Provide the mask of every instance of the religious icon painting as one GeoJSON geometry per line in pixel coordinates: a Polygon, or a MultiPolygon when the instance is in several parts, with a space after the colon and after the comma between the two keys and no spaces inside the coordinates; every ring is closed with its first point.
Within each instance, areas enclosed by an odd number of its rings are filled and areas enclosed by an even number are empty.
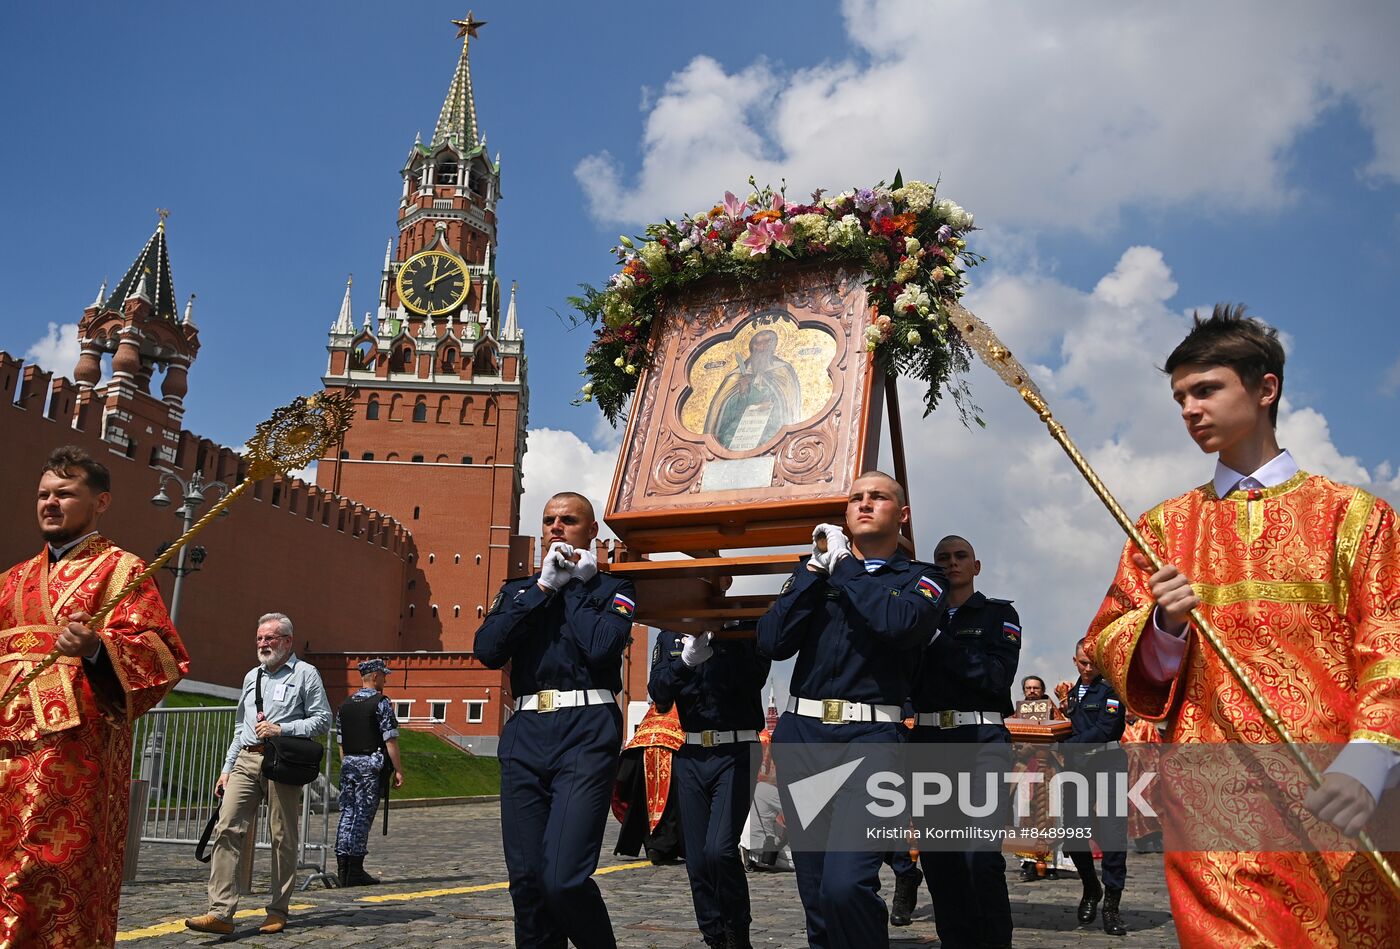
{"type": "Polygon", "coordinates": [[[607,522],[635,551],[695,550],[754,545],[757,530],[766,544],[809,542],[812,518],[839,515],[855,476],[875,461],[884,379],[873,367],[862,340],[868,317],[864,275],[858,271],[829,266],[791,268],[759,283],[701,283],[667,303],[654,334],[655,357],[639,382],[606,515],[607,522]],[[744,543],[724,541],[748,533],[744,543]]]}

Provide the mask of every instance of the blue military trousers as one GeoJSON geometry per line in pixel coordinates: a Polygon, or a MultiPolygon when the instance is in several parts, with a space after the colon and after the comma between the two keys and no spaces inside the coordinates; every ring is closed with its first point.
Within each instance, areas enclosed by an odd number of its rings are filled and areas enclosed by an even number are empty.
{"type": "Polygon", "coordinates": [[[710,748],[686,744],[673,754],[672,766],[680,797],[682,829],[686,847],[686,863],[699,930],[707,937],[722,939],[726,928],[746,932],[751,921],[750,903],[745,871],[739,854],[738,841],[747,818],[757,777],[756,757],[762,753],[756,742],[738,742],[710,748]]]}
{"type": "Polygon", "coordinates": [[[621,745],[622,723],[619,707],[612,703],[546,712],[517,711],[504,726],[498,754],[501,765],[501,815],[503,844],[514,911],[516,944],[519,949],[564,949],[567,940],[580,949],[615,949],[616,944],[607,910],[593,875],[597,866],[621,745]]]}

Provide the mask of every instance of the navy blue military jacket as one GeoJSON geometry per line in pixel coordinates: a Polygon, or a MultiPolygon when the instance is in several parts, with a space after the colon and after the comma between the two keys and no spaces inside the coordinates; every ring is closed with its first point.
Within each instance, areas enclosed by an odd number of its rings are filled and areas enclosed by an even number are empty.
{"type": "Polygon", "coordinates": [[[1102,743],[1120,740],[1125,728],[1125,711],[1117,694],[1107,680],[1100,676],[1091,683],[1082,698],[1077,697],[1079,682],[1074,682],[1066,702],[1066,714],[1072,724],[1073,730],[1070,743],[1102,743]]]}
{"type": "Polygon", "coordinates": [[[653,652],[648,691],[658,710],[663,712],[676,705],[682,729],[691,732],[710,730],[762,730],[766,723],[760,692],[771,668],[771,661],[758,655],[754,641],[749,639],[712,639],[713,656],[694,668],[686,666],[682,659],[682,637],[676,632],[660,630],[653,652]]]}
{"type": "Polygon", "coordinates": [[[919,712],[945,711],[966,711],[1012,713],[1010,691],[1015,679],[1021,646],[1021,628],[1018,616],[1010,601],[985,597],[981,592],[975,592],[955,611],[945,615],[939,628],[943,631],[927,648],[911,694],[913,709],[919,712]]]}
{"type": "Polygon", "coordinates": [[[548,593],[538,586],[538,575],[506,581],[475,637],[474,653],[488,668],[500,668],[509,662],[512,694],[519,696],[546,690],[607,689],[614,693],[621,691],[621,658],[629,639],[635,607],[635,591],[631,581],[600,573],[586,581],[572,580],[558,592],[548,593]]]}
{"type": "Polygon", "coordinates": [[[907,699],[921,652],[935,633],[944,611],[945,576],[939,567],[912,559],[900,548],[872,574],[854,554],[840,559],[830,576],[809,571],[805,556],[770,609],[758,622],[758,654],[778,661],[797,655],[789,691],[795,696],[812,699],[834,699],[899,706],[907,699]]]}

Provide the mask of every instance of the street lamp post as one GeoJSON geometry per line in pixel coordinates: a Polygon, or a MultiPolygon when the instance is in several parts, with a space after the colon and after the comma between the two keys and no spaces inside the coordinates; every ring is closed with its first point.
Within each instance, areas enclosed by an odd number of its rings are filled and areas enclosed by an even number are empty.
{"type": "MultiPolygon", "coordinates": [[[[229,486],[223,481],[205,482],[201,472],[196,470],[187,481],[170,472],[162,472],[158,485],[158,493],[149,501],[154,507],[165,509],[173,503],[166,491],[167,484],[178,485],[182,502],[174,513],[182,518],[182,535],[190,530],[197,519],[198,512],[207,500],[216,502],[229,492],[229,486]]],[[[199,571],[208,554],[204,547],[186,545],[180,548],[175,564],[166,566],[175,576],[169,609],[171,625],[175,627],[180,607],[183,581],[188,574],[199,571]]],[[[149,782],[153,793],[160,787],[165,725],[164,716],[157,716],[143,755],[140,778],[149,782]]],[[[167,543],[158,547],[157,556],[165,552],[171,544],[167,543]]],[[[227,516],[227,509],[219,517],[227,516]]],[[[157,705],[164,705],[164,699],[157,705]]]]}

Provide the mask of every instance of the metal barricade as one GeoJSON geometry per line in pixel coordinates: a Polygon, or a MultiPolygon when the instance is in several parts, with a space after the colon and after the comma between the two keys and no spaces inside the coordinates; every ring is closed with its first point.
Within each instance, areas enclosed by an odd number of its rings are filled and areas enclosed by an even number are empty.
{"type": "MultiPolygon", "coordinates": [[[[154,708],[135,722],[132,751],[132,779],[146,783],[145,808],[137,807],[132,820],[140,819],[140,842],[196,845],[216,803],[213,792],[236,728],[236,706],[154,708]]],[[[304,890],[319,879],[325,883],[335,878],[325,872],[331,846],[329,813],[336,791],[330,780],[330,737],[320,739],[327,747],[320,777],[303,788],[297,869],[313,871],[299,886],[304,890]]],[[[256,817],[254,839],[257,850],[271,849],[265,800],[256,817]]],[[[251,867],[244,867],[239,877],[250,879],[251,867]]],[[[128,835],[133,842],[137,839],[134,832],[128,835]]]]}

